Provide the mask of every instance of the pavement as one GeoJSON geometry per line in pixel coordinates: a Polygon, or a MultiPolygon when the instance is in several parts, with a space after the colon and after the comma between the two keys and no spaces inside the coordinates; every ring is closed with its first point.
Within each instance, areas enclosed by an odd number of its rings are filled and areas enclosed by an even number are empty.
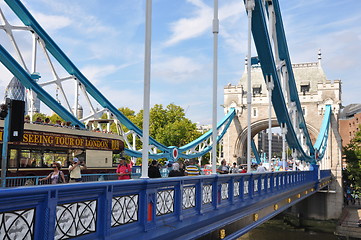
{"type": "Polygon", "coordinates": [[[357,239],[361,239],[361,205],[357,204],[353,205],[349,205],[344,207],[342,215],[340,219],[339,224],[336,229],[336,235],[345,237],[348,239],[349,237],[357,239]]]}

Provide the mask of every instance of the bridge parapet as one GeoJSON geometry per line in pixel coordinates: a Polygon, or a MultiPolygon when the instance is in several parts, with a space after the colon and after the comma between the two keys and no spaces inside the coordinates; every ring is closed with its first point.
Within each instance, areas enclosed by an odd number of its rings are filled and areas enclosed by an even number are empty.
{"type": "Polygon", "coordinates": [[[289,207],[289,205],[307,197],[318,189],[320,184],[326,184],[331,176],[329,172],[321,171],[323,178],[316,182],[314,181],[315,171],[305,171],[303,172],[286,172],[255,174],[234,174],[209,176],[130,180],[89,183],[82,183],[5,189],[0,192],[1,201],[0,206],[1,230],[0,235],[6,239],[64,239],[69,238],[86,239],[118,239],[125,236],[132,236],[136,239],[176,239],[188,234],[192,238],[200,237],[228,224],[254,216],[238,229],[245,232],[267,220],[272,216],[289,207]],[[270,207],[270,212],[261,211],[266,207],[270,207]]]}

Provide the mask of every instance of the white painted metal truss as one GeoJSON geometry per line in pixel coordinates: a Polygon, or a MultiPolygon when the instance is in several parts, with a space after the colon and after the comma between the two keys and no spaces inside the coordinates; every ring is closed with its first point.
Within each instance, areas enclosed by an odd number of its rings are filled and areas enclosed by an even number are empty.
{"type": "MultiPolygon", "coordinates": [[[[31,74],[36,82],[53,96],[56,100],[81,121],[87,123],[89,120],[100,119],[103,113],[110,114],[109,110],[105,108],[99,109],[95,101],[87,92],[83,84],[79,82],[75,76],[67,73],[52,56],[46,48],[45,43],[33,29],[31,26],[26,26],[12,25],[6,17],[2,9],[0,9],[0,29],[6,33],[8,40],[2,39],[2,44],[10,54],[12,52],[14,57],[27,73],[31,74]],[[87,111],[86,117],[80,116],[82,109],[87,111]],[[86,105],[86,107],[80,106],[80,99],[82,104],[86,105]],[[31,57],[27,50],[31,49],[31,57]]],[[[27,99],[30,118],[32,118],[35,103],[37,96],[32,89],[28,89],[27,99]]],[[[93,124],[89,127],[101,129],[101,125],[95,125],[93,124]]]]}
{"type": "MultiPolygon", "coordinates": [[[[32,117],[34,110],[39,111],[34,106],[38,96],[52,110],[72,122],[73,125],[77,124],[86,126],[89,130],[110,131],[110,124],[115,123],[119,135],[123,137],[126,146],[125,153],[133,157],[141,157],[142,151],[141,146],[137,146],[139,139],[143,144],[143,132],[113,106],[77,68],[40,26],[20,1],[5,0],[11,9],[6,9],[10,14],[12,10],[20,19],[24,25],[12,25],[4,13],[3,9],[0,9],[0,29],[4,30],[7,39],[0,38],[2,44],[0,48],[2,54],[1,61],[6,68],[27,88],[27,98],[29,113],[32,117]],[[100,119],[105,114],[107,115],[107,119],[100,119]]],[[[212,142],[207,132],[206,137],[202,136],[191,143],[179,148],[165,146],[150,138],[149,145],[149,158],[157,159],[161,158],[176,159],[180,157],[187,158],[200,157],[212,149],[212,142]]],[[[221,140],[232,120],[234,115],[234,109],[218,125],[217,142],[221,140]]]]}

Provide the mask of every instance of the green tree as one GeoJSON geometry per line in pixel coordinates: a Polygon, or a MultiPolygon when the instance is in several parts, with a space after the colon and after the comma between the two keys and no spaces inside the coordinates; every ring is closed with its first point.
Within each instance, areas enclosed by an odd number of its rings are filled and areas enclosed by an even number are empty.
{"type": "Polygon", "coordinates": [[[358,131],[355,136],[347,146],[343,148],[345,157],[346,157],[347,167],[344,172],[344,178],[348,185],[353,185],[355,189],[361,191],[361,131],[358,131]]]}
{"type": "Polygon", "coordinates": [[[35,121],[36,121],[37,118],[39,118],[44,121],[47,116],[45,115],[47,114],[39,113],[35,113],[34,115],[33,113],[33,117],[32,120],[35,121]]]}
{"type": "MultiPolygon", "coordinates": [[[[184,109],[174,104],[168,104],[165,109],[162,104],[156,104],[150,110],[150,118],[149,135],[156,140],[161,143],[167,146],[175,146],[179,147],[184,145],[192,141],[201,136],[201,133],[197,131],[196,124],[191,122],[192,121],[185,117],[184,109]]],[[[141,129],[143,128],[143,110],[140,110],[137,114],[133,111],[128,108],[120,108],[119,110],[130,120],[137,126],[141,129]]],[[[138,139],[136,144],[141,148],[141,143],[139,139],[138,139]]]]}
{"type": "Polygon", "coordinates": [[[57,120],[60,120],[61,122],[65,122],[64,121],[60,116],[55,113],[53,114],[49,117],[51,121],[51,123],[55,124],[57,120]]]}

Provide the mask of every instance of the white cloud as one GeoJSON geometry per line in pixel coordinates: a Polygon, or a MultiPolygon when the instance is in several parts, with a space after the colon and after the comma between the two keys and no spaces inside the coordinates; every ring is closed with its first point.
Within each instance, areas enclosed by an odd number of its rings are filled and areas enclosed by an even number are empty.
{"type": "Polygon", "coordinates": [[[36,20],[40,23],[41,23],[41,26],[49,32],[52,32],[69,26],[73,24],[73,21],[69,18],[65,16],[53,15],[46,15],[42,13],[36,12],[32,12],[33,15],[36,20]]]}
{"type": "Polygon", "coordinates": [[[166,41],[165,45],[170,46],[176,44],[181,41],[199,36],[203,34],[206,30],[210,28],[212,19],[212,8],[211,8],[205,4],[200,0],[187,0],[192,4],[197,7],[193,13],[193,17],[189,18],[182,18],[175,22],[170,24],[172,34],[169,40],[166,41]]]}
{"type": "MultiPolygon", "coordinates": [[[[214,15],[213,7],[211,7],[205,4],[200,0],[187,0],[196,7],[192,13],[192,17],[186,18],[182,18],[170,24],[170,29],[172,33],[169,39],[165,42],[165,46],[169,46],[174,45],[184,40],[198,37],[202,35],[207,32],[211,28],[214,15]]],[[[229,2],[229,1],[219,8],[219,19],[221,23],[232,17],[235,17],[228,22],[236,21],[237,23],[238,18],[244,10],[243,4],[238,1],[229,2]]]]}
{"type": "Polygon", "coordinates": [[[123,68],[127,67],[130,64],[125,64],[123,65],[118,66],[114,65],[102,65],[104,66],[96,65],[91,65],[85,66],[81,68],[81,72],[94,84],[101,82],[99,81],[103,79],[104,79],[108,76],[123,68]]]}
{"type": "Polygon", "coordinates": [[[195,75],[196,75],[203,70],[203,65],[197,62],[191,58],[183,57],[176,57],[170,58],[164,61],[157,63],[153,65],[153,74],[154,78],[159,78],[166,82],[173,83],[178,84],[176,83],[181,83],[189,81],[193,81],[195,75]]]}

